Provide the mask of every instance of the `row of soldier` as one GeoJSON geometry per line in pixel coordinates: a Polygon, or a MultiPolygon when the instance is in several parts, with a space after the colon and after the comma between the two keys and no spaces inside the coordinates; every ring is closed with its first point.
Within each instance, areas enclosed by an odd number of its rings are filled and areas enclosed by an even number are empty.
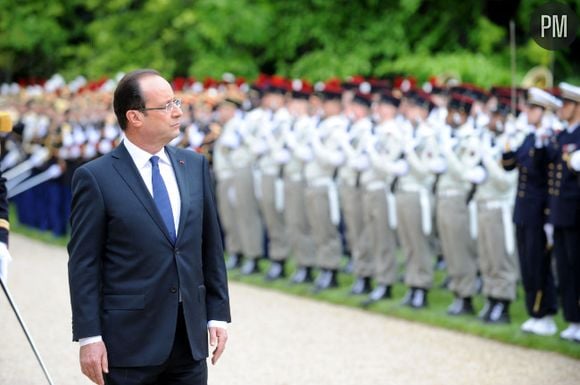
{"type": "MultiPolygon", "coordinates": [[[[535,88],[526,93],[496,88],[490,93],[469,85],[403,92],[393,87],[371,87],[365,82],[342,84],[330,80],[316,92],[305,82],[263,77],[246,93],[231,84],[192,97],[185,92],[183,133],[173,144],[204,152],[213,159],[217,197],[230,268],[240,268],[243,274],[258,273],[258,260],[265,255],[272,261],[265,278],[272,280],[285,277],[288,258],[293,258],[298,268],[290,280],[296,283],[312,282],[316,291],[336,287],[343,251],[350,253],[355,279],[352,294],[368,294],[367,304],[392,297],[391,288],[398,278],[397,252],[404,254],[404,281],[409,289],[402,303],[417,309],[427,306],[428,293],[433,284],[433,256],[443,255],[447,268],[449,289],[455,296],[448,310],[449,315],[475,314],[472,301],[480,286],[487,301],[479,316],[488,323],[509,322],[509,305],[514,299],[520,274],[524,285],[529,320],[521,326],[524,331],[547,336],[557,332],[552,316],[557,312],[557,290],[561,294],[564,317],[570,326],[560,334],[564,339],[580,339],[579,267],[571,248],[578,234],[578,203],[580,196],[574,172],[578,130],[578,88],[563,84],[560,99],[535,88]],[[549,207],[565,199],[568,204],[563,210],[551,212],[549,207]],[[557,263],[557,285],[551,266],[552,243],[557,263]]],[[[13,104],[20,116],[11,141],[2,150],[2,169],[11,177],[8,182],[22,223],[65,233],[70,203],[70,175],[79,164],[108,151],[123,139],[110,109],[111,93],[100,92],[13,104]],[[26,182],[43,175],[47,182],[28,189],[26,182]]]]}
{"type": "Polygon", "coordinates": [[[530,89],[518,115],[512,113],[510,90],[495,89],[491,96],[473,86],[455,87],[451,90],[411,91],[400,95],[387,89],[372,94],[359,89],[346,91],[331,81],[314,98],[308,90],[273,77],[262,89],[261,105],[248,112],[242,113],[240,101],[228,97],[217,110],[223,129],[213,151],[218,202],[226,238],[226,250],[231,254],[229,268],[241,267],[241,274],[257,274],[263,250],[263,227],[268,235],[267,251],[272,263],[265,277],[271,281],[284,277],[287,258],[292,255],[298,267],[291,282],[313,282],[315,291],[336,287],[343,250],[340,230],[343,226],[355,278],[352,294],[369,294],[366,304],[390,298],[393,284],[397,281],[397,249],[404,254],[404,281],[408,289],[402,303],[417,309],[427,306],[434,275],[433,256],[443,254],[448,269],[448,287],[455,297],[448,309],[449,315],[476,314],[472,301],[478,290],[479,273],[486,302],[478,316],[487,323],[509,323],[509,306],[516,298],[516,288],[521,272],[530,319],[522,325],[522,330],[539,335],[554,335],[557,331],[553,316],[558,309],[550,253],[554,244],[563,315],[569,326],[560,334],[563,339],[580,340],[580,302],[578,257],[571,248],[579,234],[578,207],[580,192],[575,172],[580,166],[568,161],[577,147],[580,89],[563,84],[560,99],[541,89],[530,89]],[[568,210],[554,210],[564,199],[568,210]]]}

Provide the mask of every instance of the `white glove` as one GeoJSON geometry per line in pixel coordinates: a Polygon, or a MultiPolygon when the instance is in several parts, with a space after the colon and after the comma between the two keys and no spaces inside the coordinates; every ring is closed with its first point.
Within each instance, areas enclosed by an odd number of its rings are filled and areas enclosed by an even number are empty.
{"type": "Polygon", "coordinates": [[[369,159],[367,155],[362,155],[355,158],[352,163],[352,167],[358,171],[364,171],[368,169],[370,165],[369,159]]]}
{"type": "Polygon", "coordinates": [[[440,174],[444,173],[447,169],[447,164],[444,158],[442,157],[437,157],[430,160],[428,165],[431,171],[436,174],[440,174]]]}
{"type": "Polygon", "coordinates": [[[545,223],[543,227],[545,234],[546,234],[547,242],[548,247],[552,247],[554,243],[554,227],[553,225],[549,223],[545,223]]]}
{"type": "Polygon", "coordinates": [[[550,134],[550,130],[545,127],[541,127],[536,129],[535,134],[535,147],[538,148],[542,148],[547,142],[549,138],[550,134]]]}
{"type": "Polygon", "coordinates": [[[273,155],[274,160],[279,164],[284,164],[288,163],[291,157],[290,153],[289,151],[285,149],[281,149],[281,150],[275,152],[273,155]]]}
{"type": "Polygon", "coordinates": [[[476,184],[480,184],[485,180],[487,176],[487,172],[484,168],[480,166],[476,166],[476,167],[470,170],[466,173],[466,178],[472,183],[476,184]]]}
{"type": "Polygon", "coordinates": [[[411,138],[407,138],[404,144],[404,153],[407,154],[415,150],[416,147],[418,143],[415,139],[411,138]]]}
{"type": "Polygon", "coordinates": [[[12,260],[12,258],[8,250],[7,246],[4,242],[0,242],[0,278],[4,282],[8,281],[7,280],[8,269],[8,265],[12,260]]]}
{"type": "Polygon", "coordinates": [[[404,160],[403,159],[399,159],[393,163],[392,169],[392,173],[397,176],[402,176],[406,175],[409,171],[409,167],[408,163],[404,160]]]}
{"type": "Polygon", "coordinates": [[[580,150],[577,150],[571,155],[570,162],[569,162],[571,166],[574,171],[580,171],[580,150]]]}
{"type": "Polygon", "coordinates": [[[196,148],[200,146],[203,142],[205,135],[198,130],[192,127],[188,134],[189,143],[191,147],[196,148]]]}
{"type": "Polygon", "coordinates": [[[223,145],[229,148],[234,149],[238,148],[240,145],[240,141],[239,136],[238,136],[233,133],[227,133],[222,135],[221,141],[223,145]]]}
{"type": "Polygon", "coordinates": [[[252,143],[251,148],[252,152],[256,155],[260,155],[267,151],[268,147],[265,141],[264,141],[260,139],[257,139],[252,143]]]}
{"type": "Polygon", "coordinates": [[[302,161],[307,162],[311,161],[313,158],[313,152],[311,148],[307,147],[297,147],[295,151],[295,155],[302,160],[302,161]]]}

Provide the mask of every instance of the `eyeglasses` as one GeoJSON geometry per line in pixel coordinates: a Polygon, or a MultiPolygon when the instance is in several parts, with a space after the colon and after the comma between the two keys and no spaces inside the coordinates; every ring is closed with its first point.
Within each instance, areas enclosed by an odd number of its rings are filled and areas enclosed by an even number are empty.
{"type": "Polygon", "coordinates": [[[163,107],[143,108],[139,110],[141,111],[156,110],[163,110],[167,113],[171,112],[174,108],[181,108],[182,104],[182,100],[180,99],[173,99],[164,106],[163,107]]]}

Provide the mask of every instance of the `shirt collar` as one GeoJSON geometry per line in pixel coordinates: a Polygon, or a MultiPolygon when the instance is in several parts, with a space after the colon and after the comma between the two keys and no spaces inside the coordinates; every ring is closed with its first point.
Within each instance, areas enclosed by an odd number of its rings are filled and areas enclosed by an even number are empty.
{"type": "MultiPolygon", "coordinates": [[[[142,169],[146,166],[150,165],[150,159],[153,155],[134,144],[126,137],[124,137],[123,142],[126,148],[138,169],[142,169]]],[[[162,148],[158,153],[154,154],[158,156],[161,162],[171,165],[169,158],[164,148],[162,148]]]]}

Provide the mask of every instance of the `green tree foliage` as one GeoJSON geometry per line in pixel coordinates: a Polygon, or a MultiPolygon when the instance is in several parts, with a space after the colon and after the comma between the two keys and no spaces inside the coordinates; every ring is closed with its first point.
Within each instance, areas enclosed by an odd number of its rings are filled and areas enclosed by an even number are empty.
{"type": "MultiPolygon", "coordinates": [[[[94,79],[139,67],[153,67],[167,76],[219,77],[226,71],[252,79],[261,71],[315,80],[352,75],[383,76],[395,73],[410,73],[423,80],[435,75],[452,73],[463,80],[486,85],[511,83],[509,33],[506,25],[497,25],[488,18],[489,7],[501,4],[496,1],[424,0],[108,0],[4,0],[0,18],[0,80],[32,76],[47,77],[58,70],[69,79],[81,74],[94,79]]],[[[564,51],[553,54],[538,47],[528,36],[530,15],[542,0],[521,0],[514,16],[518,29],[518,79],[533,65],[554,66],[558,79],[574,76],[579,66],[571,52],[564,51]]],[[[580,0],[570,0],[570,6],[580,9],[580,0]]]]}

